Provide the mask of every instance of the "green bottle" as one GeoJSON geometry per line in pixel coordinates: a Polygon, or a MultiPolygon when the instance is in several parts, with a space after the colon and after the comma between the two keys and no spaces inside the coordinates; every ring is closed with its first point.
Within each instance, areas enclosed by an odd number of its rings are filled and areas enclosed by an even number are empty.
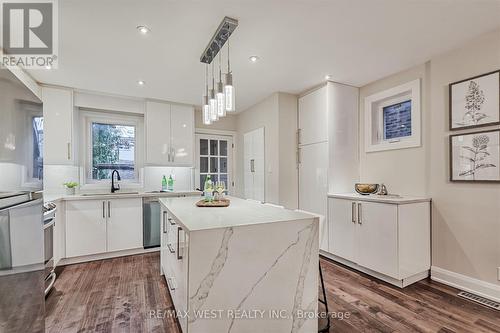
{"type": "Polygon", "coordinates": [[[207,175],[206,180],[204,186],[204,193],[205,201],[207,201],[208,202],[213,200],[213,186],[210,175],[207,175]]]}
{"type": "Polygon", "coordinates": [[[174,189],[174,180],[171,174],[170,175],[168,179],[167,186],[167,190],[169,191],[173,191],[174,189]]]}
{"type": "Polygon", "coordinates": [[[167,191],[168,183],[167,185],[167,180],[165,175],[163,175],[162,182],[161,191],[163,192],[167,191]]]}

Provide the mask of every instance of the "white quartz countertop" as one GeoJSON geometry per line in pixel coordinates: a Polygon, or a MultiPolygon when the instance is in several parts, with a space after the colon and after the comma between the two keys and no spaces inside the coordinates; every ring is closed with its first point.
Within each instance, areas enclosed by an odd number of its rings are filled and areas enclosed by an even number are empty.
{"type": "Polygon", "coordinates": [[[424,202],[430,202],[431,198],[426,197],[406,196],[385,195],[379,195],[375,194],[369,195],[361,195],[357,193],[329,193],[327,197],[334,198],[347,199],[349,200],[366,201],[383,203],[394,204],[406,204],[424,202]]]}
{"type": "Polygon", "coordinates": [[[163,197],[174,197],[186,195],[187,196],[196,196],[197,199],[201,194],[202,192],[194,190],[192,191],[182,191],[160,192],[129,191],[123,189],[122,193],[118,192],[116,194],[102,193],[92,193],[86,195],[82,194],[69,195],[65,194],[44,194],[44,202],[64,201],[81,200],[92,200],[109,199],[130,198],[163,197]]]}
{"type": "Polygon", "coordinates": [[[181,198],[160,198],[159,201],[173,216],[183,227],[189,231],[195,231],[211,229],[254,225],[268,223],[305,220],[315,218],[315,216],[300,212],[271,206],[233,197],[228,197],[231,201],[229,207],[198,207],[194,204],[202,198],[199,197],[183,197],[181,198]]]}

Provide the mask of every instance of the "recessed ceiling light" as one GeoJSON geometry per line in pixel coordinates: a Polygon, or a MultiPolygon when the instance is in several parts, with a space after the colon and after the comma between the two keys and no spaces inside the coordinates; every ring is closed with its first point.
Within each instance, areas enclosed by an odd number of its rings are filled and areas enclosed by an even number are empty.
{"type": "Polygon", "coordinates": [[[145,85],[145,81],[141,80],[137,81],[137,84],[140,86],[144,86],[145,85]]]}
{"type": "Polygon", "coordinates": [[[249,60],[254,63],[258,61],[259,59],[259,57],[254,55],[252,56],[251,57],[250,55],[249,60]]]}
{"type": "Polygon", "coordinates": [[[142,34],[147,34],[152,30],[146,26],[142,25],[136,27],[138,31],[142,34]]]}
{"type": "Polygon", "coordinates": [[[325,80],[331,80],[332,78],[332,76],[328,74],[326,75],[325,76],[325,80]]]}

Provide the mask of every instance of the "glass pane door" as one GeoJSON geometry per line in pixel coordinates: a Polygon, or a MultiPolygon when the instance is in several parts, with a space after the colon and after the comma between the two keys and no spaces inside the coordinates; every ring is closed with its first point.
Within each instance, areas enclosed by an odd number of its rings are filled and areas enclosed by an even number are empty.
{"type": "Polygon", "coordinates": [[[197,134],[196,136],[197,144],[197,153],[196,184],[198,188],[203,189],[203,188],[207,175],[210,175],[212,181],[224,181],[228,192],[232,189],[233,185],[231,174],[232,172],[231,166],[232,156],[232,138],[225,136],[217,136],[197,134]]]}

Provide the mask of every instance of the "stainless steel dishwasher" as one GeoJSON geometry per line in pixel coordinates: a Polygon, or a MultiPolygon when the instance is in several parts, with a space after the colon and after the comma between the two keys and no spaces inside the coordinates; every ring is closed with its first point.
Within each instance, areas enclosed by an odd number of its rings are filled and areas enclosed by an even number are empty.
{"type": "Polygon", "coordinates": [[[144,197],[143,200],[143,246],[145,249],[148,248],[160,247],[160,205],[157,197],[144,197]]]}

